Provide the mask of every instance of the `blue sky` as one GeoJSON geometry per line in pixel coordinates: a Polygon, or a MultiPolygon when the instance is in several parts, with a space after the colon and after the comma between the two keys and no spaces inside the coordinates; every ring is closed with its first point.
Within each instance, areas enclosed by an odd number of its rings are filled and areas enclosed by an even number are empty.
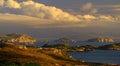
{"type": "Polygon", "coordinates": [[[17,33],[26,33],[31,35],[39,39],[50,39],[50,40],[59,38],[64,37],[73,38],[79,40],[86,40],[90,38],[99,37],[99,36],[112,37],[115,39],[120,39],[120,35],[119,37],[120,31],[119,32],[120,25],[120,0],[0,0],[0,30],[1,30],[0,34],[17,33]]]}
{"type": "MultiPolygon", "coordinates": [[[[78,9],[83,8],[81,7],[87,3],[92,3],[92,7],[95,8],[99,9],[103,9],[105,10],[101,10],[99,11],[104,11],[103,13],[106,14],[104,13],[110,14],[106,12],[105,11],[106,11],[114,13],[116,13],[110,10],[106,10],[109,9],[113,9],[117,8],[115,9],[120,8],[120,0],[33,0],[37,2],[43,3],[50,6],[56,6],[57,7],[65,10],[66,8],[66,10],[69,9],[73,9],[75,11],[80,10],[78,9]],[[118,4],[118,7],[114,7],[112,6],[117,6],[118,4]]],[[[119,11],[120,13],[120,10],[119,11]]]]}

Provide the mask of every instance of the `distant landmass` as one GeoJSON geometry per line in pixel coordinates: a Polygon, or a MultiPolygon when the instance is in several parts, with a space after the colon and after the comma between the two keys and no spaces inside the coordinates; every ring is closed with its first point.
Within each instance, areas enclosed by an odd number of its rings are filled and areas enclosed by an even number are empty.
{"type": "Polygon", "coordinates": [[[114,43],[116,44],[112,44],[101,46],[100,45],[99,49],[110,50],[120,50],[120,43],[114,43]]]}
{"type": "Polygon", "coordinates": [[[115,42],[112,38],[106,37],[99,37],[97,38],[89,39],[88,42],[115,42]]]}
{"type": "Polygon", "coordinates": [[[57,42],[64,42],[62,43],[67,42],[78,42],[76,40],[69,38],[60,38],[57,40],[54,41],[57,42]]]}
{"type": "Polygon", "coordinates": [[[36,41],[37,40],[32,37],[26,34],[22,34],[12,33],[13,34],[8,34],[0,36],[0,42],[4,42],[17,43],[30,44],[34,44],[36,41]]]}

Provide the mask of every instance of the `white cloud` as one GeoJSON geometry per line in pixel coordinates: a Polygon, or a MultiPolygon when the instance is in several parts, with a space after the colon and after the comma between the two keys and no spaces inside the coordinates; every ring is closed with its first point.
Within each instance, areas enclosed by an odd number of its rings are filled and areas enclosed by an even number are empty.
{"type": "Polygon", "coordinates": [[[6,4],[5,7],[12,8],[20,8],[20,5],[17,1],[13,0],[8,0],[4,3],[6,4]]]}
{"type": "MultiPolygon", "coordinates": [[[[8,1],[3,2],[2,6],[0,6],[1,7],[3,7],[0,9],[4,12],[0,11],[2,13],[9,13],[7,14],[0,14],[0,20],[1,20],[0,22],[7,22],[16,23],[16,22],[18,23],[27,25],[37,28],[46,27],[44,26],[51,27],[87,27],[85,26],[90,25],[86,23],[89,22],[91,22],[89,23],[96,22],[117,22],[115,21],[120,19],[118,17],[114,17],[109,15],[110,16],[104,15],[95,15],[89,14],[79,15],[81,14],[75,15],[71,15],[70,13],[66,12],[61,9],[57,8],[53,6],[47,6],[43,4],[35,2],[30,0],[19,2],[18,2],[14,0],[6,0],[8,1]],[[83,23],[84,21],[84,25],[83,23]]],[[[84,8],[86,9],[90,9],[93,13],[97,12],[97,10],[93,8],[92,9],[92,4],[88,3],[84,8]]],[[[2,0],[0,1],[2,2],[2,0]]]]}
{"type": "Polygon", "coordinates": [[[97,13],[98,10],[95,8],[93,8],[93,4],[90,2],[87,3],[82,6],[82,10],[85,12],[92,13],[97,13]]]}
{"type": "Polygon", "coordinates": [[[86,15],[80,15],[76,16],[80,19],[81,19],[81,22],[91,22],[89,23],[96,22],[116,22],[120,21],[120,20],[119,16],[115,16],[107,15],[98,15],[94,16],[96,15],[84,14],[86,15]]]}
{"type": "Polygon", "coordinates": [[[85,4],[82,6],[83,11],[84,10],[88,10],[92,8],[92,3],[90,2],[85,4]]]}
{"type": "Polygon", "coordinates": [[[88,19],[96,19],[96,17],[92,15],[84,15],[83,18],[88,19]]]}
{"type": "MultiPolygon", "coordinates": [[[[16,24],[20,26],[21,26],[25,25],[24,26],[38,29],[39,28],[72,28],[76,27],[83,28],[87,28],[95,26],[101,26],[99,27],[104,26],[108,26],[107,24],[111,23],[109,24],[115,24],[116,22],[114,17],[105,15],[99,15],[99,17],[98,17],[91,15],[87,14],[89,15],[81,15],[77,16],[80,20],[81,18],[81,22],[74,22],[62,21],[58,21],[56,22],[55,20],[41,19],[34,17],[22,15],[9,14],[7,13],[5,14],[0,14],[0,22],[1,24],[4,23],[7,25],[8,23],[8,25],[11,24],[16,24]]],[[[120,16],[118,16],[119,17],[120,19],[120,16]]]]}
{"type": "Polygon", "coordinates": [[[58,20],[67,21],[78,21],[80,20],[76,17],[66,12],[65,12],[62,10],[53,6],[47,6],[43,4],[32,2],[34,1],[26,1],[21,3],[23,13],[27,15],[41,18],[46,19],[58,20]]]}
{"type": "Polygon", "coordinates": [[[13,0],[8,0],[4,2],[4,4],[1,2],[1,4],[5,6],[2,7],[4,8],[0,10],[4,10],[8,8],[7,12],[8,10],[9,12],[7,13],[11,12],[9,13],[13,12],[12,13],[14,12],[9,9],[15,9],[16,12],[14,13],[18,14],[30,16],[35,17],[42,19],[47,19],[61,21],[72,21],[73,22],[80,21],[77,17],[66,12],[65,12],[61,9],[57,8],[53,6],[47,6],[43,4],[35,2],[31,0],[29,0],[21,2],[18,3],[17,1],[13,0]]]}
{"type": "Polygon", "coordinates": [[[86,21],[84,22],[91,21],[92,21],[96,19],[96,16],[91,15],[87,14],[83,15],[78,15],[78,18],[82,20],[80,21],[86,21]]]}
{"type": "Polygon", "coordinates": [[[113,17],[109,15],[100,15],[99,18],[99,20],[106,21],[115,22],[117,20],[115,19],[119,17],[113,17]]]}

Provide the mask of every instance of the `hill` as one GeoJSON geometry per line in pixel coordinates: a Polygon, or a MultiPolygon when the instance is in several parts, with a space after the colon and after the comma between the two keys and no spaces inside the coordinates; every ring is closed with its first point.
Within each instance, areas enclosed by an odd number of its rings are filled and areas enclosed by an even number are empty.
{"type": "Polygon", "coordinates": [[[97,38],[89,39],[88,42],[115,42],[112,38],[106,37],[99,37],[97,38]]]}
{"type": "Polygon", "coordinates": [[[55,56],[53,52],[51,54],[48,50],[48,53],[46,50],[42,50],[38,48],[32,48],[28,47],[24,48],[26,47],[21,45],[16,45],[9,43],[3,43],[5,44],[0,44],[0,48],[1,46],[0,51],[0,64],[1,62],[4,63],[17,63],[21,64],[32,63],[37,63],[43,66],[48,65],[46,66],[51,66],[57,64],[62,64],[60,65],[64,64],[62,65],[66,64],[70,64],[68,62],[70,61],[65,62],[64,60],[68,60],[66,59],[68,58],[64,59],[65,57],[64,56],[55,54],[55,56]],[[54,58],[61,58],[61,60],[62,60],[63,57],[63,60],[64,61],[57,60],[54,58]]]}
{"type": "Polygon", "coordinates": [[[78,66],[76,65],[85,66],[85,65],[88,66],[90,65],[91,66],[105,65],[106,64],[95,63],[91,63],[78,61],[72,58],[70,55],[66,54],[67,53],[59,50],[60,49],[51,48],[47,48],[27,47],[21,45],[9,43],[0,43],[0,66],[78,66]]]}
{"type": "Polygon", "coordinates": [[[112,44],[101,46],[97,49],[99,49],[112,50],[120,50],[120,43],[115,43],[117,44],[112,44]]]}
{"type": "Polygon", "coordinates": [[[70,42],[78,42],[76,40],[69,38],[60,38],[57,40],[54,41],[57,42],[63,42],[61,43],[70,42]]]}
{"type": "Polygon", "coordinates": [[[0,37],[0,42],[4,42],[17,43],[30,44],[32,44],[36,42],[36,41],[37,40],[32,37],[26,34],[22,34],[12,33],[13,34],[8,34],[1,36],[0,37]]]}

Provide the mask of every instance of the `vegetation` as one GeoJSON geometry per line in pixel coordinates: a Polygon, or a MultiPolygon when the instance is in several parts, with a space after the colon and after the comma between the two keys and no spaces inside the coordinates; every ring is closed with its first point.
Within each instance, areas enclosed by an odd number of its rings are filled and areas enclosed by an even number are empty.
{"type": "MultiPolygon", "coordinates": [[[[16,62],[21,64],[30,63],[37,63],[43,66],[45,66],[47,63],[47,65],[51,65],[51,66],[55,64],[71,64],[67,62],[70,62],[68,61],[64,61],[66,62],[61,61],[56,58],[54,58],[54,56],[50,56],[49,54],[53,55],[52,54],[55,54],[55,53],[52,52],[52,53],[51,52],[47,51],[41,52],[44,50],[42,50],[38,48],[31,48],[23,49],[22,47],[22,49],[15,45],[11,44],[5,44],[4,46],[0,45],[2,46],[0,50],[0,62],[12,63],[16,63],[16,62]],[[46,53],[44,52],[48,52],[50,53],[48,54],[46,53]]],[[[56,54],[55,57],[56,56],[57,57],[62,58],[62,55],[60,56],[56,54]]]]}
{"type": "Polygon", "coordinates": [[[46,44],[41,47],[50,48],[55,48],[60,49],[65,51],[78,52],[82,52],[91,51],[97,49],[111,50],[120,50],[120,43],[114,43],[116,44],[112,44],[101,46],[94,46],[90,45],[80,46],[71,46],[68,44],[46,44]]]}
{"type": "Polygon", "coordinates": [[[36,63],[25,63],[13,62],[0,62],[0,66],[42,66],[40,64],[36,63]]]}
{"type": "Polygon", "coordinates": [[[117,44],[112,44],[101,46],[97,49],[111,50],[120,50],[120,43],[115,43],[117,44]]]}
{"type": "MultiPolygon", "coordinates": [[[[96,66],[105,66],[108,64],[95,63],[85,62],[74,59],[73,57],[68,54],[67,55],[67,51],[80,52],[91,51],[95,49],[99,49],[116,50],[120,50],[120,43],[107,45],[98,47],[96,46],[87,45],[85,46],[71,46],[68,44],[46,44],[41,47],[36,47],[32,45],[33,46],[26,46],[19,44],[15,44],[8,42],[0,42],[0,66],[72,66],[79,65],[83,66],[81,65],[96,66]]],[[[7,35],[5,36],[9,36],[14,37],[19,35],[7,35]]]]}
{"type": "Polygon", "coordinates": [[[96,46],[88,45],[85,46],[76,46],[74,49],[74,51],[91,51],[99,47],[96,46]]]}
{"type": "Polygon", "coordinates": [[[32,37],[28,35],[24,34],[11,33],[13,34],[8,34],[1,36],[0,37],[0,42],[5,42],[18,43],[31,44],[37,41],[32,37]]]}
{"type": "Polygon", "coordinates": [[[46,44],[41,47],[54,48],[60,49],[66,51],[75,51],[73,52],[77,51],[78,52],[91,51],[99,47],[95,46],[88,45],[84,46],[73,46],[75,47],[68,45],[70,44],[46,44]]]}
{"type": "Polygon", "coordinates": [[[69,44],[46,44],[41,47],[54,48],[65,50],[70,49],[71,49],[72,45],[71,47],[69,44]]]}
{"type": "MultiPolygon", "coordinates": [[[[91,66],[95,65],[94,66],[104,65],[106,64],[94,63],[83,62],[73,59],[75,58],[71,58],[73,57],[69,55],[65,52],[61,50],[60,49],[52,48],[43,48],[35,47],[37,48],[33,47],[35,48],[31,47],[29,47],[23,48],[26,46],[20,45],[9,43],[0,43],[0,66],[68,66],[83,65],[87,65],[91,66]],[[59,54],[58,51],[58,49],[59,50],[59,54]]],[[[69,47],[66,45],[65,45],[65,46],[69,47]]],[[[61,46],[60,44],[59,46],[61,46]]]]}
{"type": "Polygon", "coordinates": [[[54,41],[56,42],[60,42],[64,43],[69,42],[78,42],[76,40],[68,38],[61,38],[57,40],[54,41]]]}

